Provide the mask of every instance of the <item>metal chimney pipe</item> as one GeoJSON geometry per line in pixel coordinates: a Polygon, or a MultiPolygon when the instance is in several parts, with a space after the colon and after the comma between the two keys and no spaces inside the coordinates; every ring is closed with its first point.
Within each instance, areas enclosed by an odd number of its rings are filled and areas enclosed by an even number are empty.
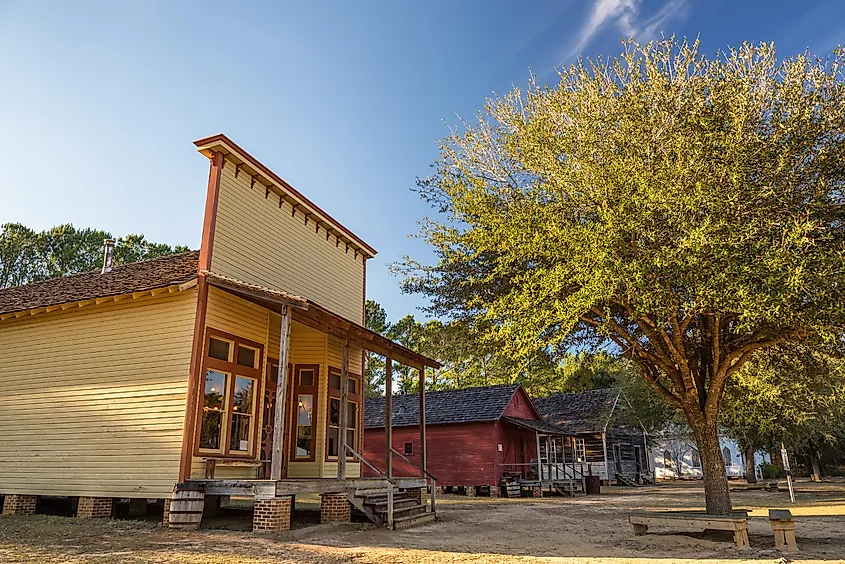
{"type": "Polygon", "coordinates": [[[104,274],[112,271],[113,253],[114,248],[115,244],[115,240],[111,239],[104,239],[104,259],[102,269],[102,274],[104,274]]]}

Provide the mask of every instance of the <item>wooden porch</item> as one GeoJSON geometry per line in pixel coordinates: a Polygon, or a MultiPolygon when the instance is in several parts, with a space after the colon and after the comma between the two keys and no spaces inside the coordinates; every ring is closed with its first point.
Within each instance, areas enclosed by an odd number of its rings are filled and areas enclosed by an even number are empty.
{"type": "MultiPolygon", "coordinates": [[[[230,455],[227,447],[219,453],[192,448],[199,431],[187,429],[180,480],[175,489],[168,521],[178,528],[198,528],[202,514],[200,504],[208,497],[216,500],[223,495],[255,499],[255,530],[285,530],[289,528],[291,506],[297,494],[319,494],[323,502],[321,508],[333,521],[349,521],[354,506],[379,525],[404,526],[435,519],[434,478],[426,471],[425,368],[440,366],[430,359],[298,296],[202,270],[200,274],[200,290],[222,292],[241,300],[242,307],[257,306],[278,314],[275,335],[263,341],[242,345],[254,349],[267,348],[267,365],[272,364],[272,379],[257,380],[252,394],[264,398],[263,414],[256,414],[253,428],[263,430],[262,448],[257,451],[248,438],[243,440],[241,449],[249,455],[230,455]],[[363,359],[357,373],[351,374],[350,357],[367,351],[382,355],[387,359],[387,394],[390,399],[391,364],[395,361],[416,369],[419,375],[421,416],[420,426],[421,460],[416,477],[394,477],[390,462],[384,470],[375,467],[359,453],[363,427],[357,417],[363,414],[363,359]],[[302,364],[303,360],[290,360],[301,351],[293,346],[292,328],[295,324],[301,338],[305,330],[326,336],[321,364],[302,364]],[[377,472],[378,478],[359,478],[362,464],[377,472]],[[305,447],[301,448],[301,417],[306,417],[307,437],[305,447]],[[270,363],[270,352],[278,345],[278,357],[270,363]],[[333,368],[329,363],[331,353],[339,356],[333,368]],[[309,374],[307,388],[301,375],[305,368],[309,374]],[[204,476],[198,469],[204,463],[204,476]],[[431,490],[430,507],[426,497],[431,490]]],[[[203,344],[197,341],[189,399],[188,411],[198,415],[189,422],[195,426],[203,413],[199,403],[202,378],[211,360],[202,355],[203,344]]],[[[219,334],[202,319],[206,334],[219,334]]],[[[228,339],[241,348],[239,335],[229,335],[228,339]]],[[[250,430],[250,437],[257,437],[257,432],[250,430]]]]}

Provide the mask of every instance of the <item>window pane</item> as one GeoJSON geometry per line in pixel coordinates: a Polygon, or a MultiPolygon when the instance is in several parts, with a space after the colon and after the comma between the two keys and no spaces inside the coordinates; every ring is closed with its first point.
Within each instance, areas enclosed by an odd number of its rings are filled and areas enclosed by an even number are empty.
{"type": "Polygon", "coordinates": [[[209,341],[209,345],[208,356],[214,358],[226,361],[229,361],[229,354],[230,344],[229,342],[211,337],[209,341]]]}
{"type": "Polygon", "coordinates": [[[254,379],[237,376],[235,380],[235,386],[233,400],[233,410],[238,413],[253,414],[253,396],[255,387],[255,383],[254,379]]]}
{"type": "Polygon", "coordinates": [[[338,427],[330,427],[328,433],[328,456],[337,456],[338,436],[338,427]]]}
{"type": "Polygon", "coordinates": [[[357,379],[353,378],[349,378],[348,381],[348,392],[353,394],[357,393],[357,379]]]}
{"type": "Polygon", "coordinates": [[[413,453],[413,443],[407,442],[408,443],[404,443],[404,454],[407,455],[412,455],[413,453]]]}
{"type": "Polygon", "coordinates": [[[331,372],[330,377],[330,383],[331,389],[338,390],[339,392],[340,388],[340,385],[341,379],[340,375],[331,372]]]}
{"type": "Polygon", "coordinates": [[[205,383],[204,407],[210,409],[220,410],[225,408],[224,404],[227,374],[221,372],[207,369],[205,383]]]}
{"type": "Polygon", "coordinates": [[[229,447],[230,451],[249,451],[249,436],[251,417],[234,413],[232,419],[232,424],[229,447]]]}
{"type": "MultiPolygon", "coordinates": [[[[352,448],[358,450],[356,449],[355,438],[355,431],[353,430],[348,430],[347,433],[347,440],[346,444],[352,448]]],[[[347,450],[347,454],[349,454],[348,452],[347,450]]]]}
{"type": "Polygon", "coordinates": [[[309,425],[308,427],[300,426],[297,430],[297,449],[296,456],[299,458],[311,457],[311,443],[312,429],[309,425]]]}
{"type": "Polygon", "coordinates": [[[218,411],[203,411],[201,426],[200,448],[205,449],[219,450],[220,446],[220,437],[222,418],[222,413],[218,411]]]}
{"type": "Polygon", "coordinates": [[[313,401],[313,396],[309,394],[305,395],[300,395],[298,403],[298,414],[297,419],[298,425],[303,425],[310,426],[312,423],[313,401]]]}
{"type": "Polygon", "coordinates": [[[257,353],[256,349],[240,345],[237,348],[237,364],[251,368],[255,368],[257,353]]]}
{"type": "Polygon", "coordinates": [[[348,402],[347,419],[347,428],[353,429],[357,427],[357,404],[353,402],[348,402]]]}
{"type": "Polygon", "coordinates": [[[337,399],[331,399],[329,406],[329,425],[337,427],[339,424],[339,409],[340,401],[337,399]]]}
{"type": "Polygon", "coordinates": [[[299,374],[300,374],[300,382],[299,382],[301,386],[314,386],[314,370],[301,370],[299,374]]]}

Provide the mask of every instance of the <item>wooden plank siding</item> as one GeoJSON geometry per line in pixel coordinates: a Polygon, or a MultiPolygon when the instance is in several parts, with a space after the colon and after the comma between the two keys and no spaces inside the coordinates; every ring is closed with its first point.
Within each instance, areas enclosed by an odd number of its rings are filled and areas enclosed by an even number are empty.
{"type": "Polygon", "coordinates": [[[168,497],[178,477],[184,412],[197,293],[195,289],[161,296],[126,300],[2,322],[0,329],[0,346],[3,361],[0,366],[0,428],[7,429],[0,443],[0,493],[103,496],[108,497],[168,497]]]}
{"type": "Polygon", "coordinates": [[[223,168],[220,186],[211,270],[220,274],[302,296],[352,321],[363,323],[364,257],[351,249],[347,252],[345,243],[336,244],[334,236],[326,237],[325,228],[316,229],[314,221],[305,222],[305,215],[299,210],[294,215],[291,205],[284,201],[280,207],[279,197],[272,192],[265,198],[265,189],[260,183],[250,188],[251,178],[246,173],[235,177],[235,166],[227,162],[223,168]]]}

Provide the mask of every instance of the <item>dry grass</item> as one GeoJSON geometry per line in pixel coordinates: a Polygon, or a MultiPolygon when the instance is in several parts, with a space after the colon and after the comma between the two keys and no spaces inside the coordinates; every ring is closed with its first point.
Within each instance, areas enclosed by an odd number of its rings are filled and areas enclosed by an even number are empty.
{"type": "Polygon", "coordinates": [[[700,484],[677,484],[635,489],[608,487],[600,497],[526,499],[516,500],[472,499],[447,496],[440,500],[441,522],[414,530],[393,532],[363,524],[309,526],[282,534],[262,535],[245,532],[212,530],[172,532],[149,522],[79,519],[44,516],[28,517],[0,517],[0,562],[125,563],[261,563],[278,562],[382,564],[420,562],[431,564],[466,562],[495,564],[528,562],[593,563],[625,562],[636,564],[651,562],[786,562],[773,548],[773,538],[765,515],[768,507],[790,507],[797,517],[797,535],[801,552],[789,559],[795,562],[845,562],[845,482],[817,484],[800,483],[797,504],[790,506],[787,494],[752,491],[734,492],[734,506],[751,510],[749,528],[752,550],[740,552],[719,535],[658,530],[644,537],[634,537],[625,517],[626,510],[699,509],[703,497],[700,484]]]}

